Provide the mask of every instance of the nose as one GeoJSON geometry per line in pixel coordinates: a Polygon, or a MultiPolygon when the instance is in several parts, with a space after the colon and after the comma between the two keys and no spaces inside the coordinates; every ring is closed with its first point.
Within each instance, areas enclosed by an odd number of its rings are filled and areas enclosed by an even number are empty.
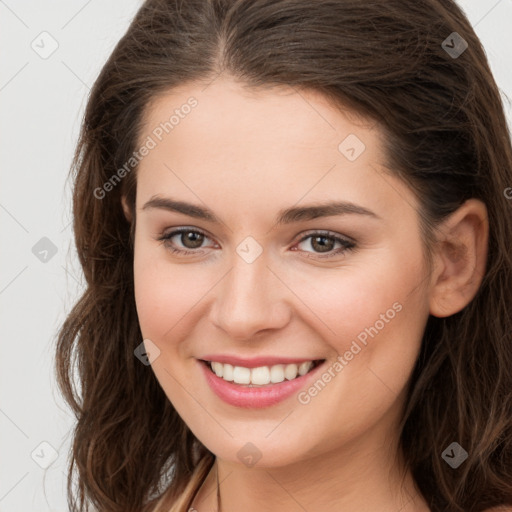
{"type": "Polygon", "coordinates": [[[217,327],[224,331],[230,338],[241,341],[250,340],[264,331],[281,329],[287,325],[291,317],[291,307],[287,299],[291,294],[290,290],[277,278],[273,271],[268,268],[266,259],[262,255],[252,262],[248,263],[235,254],[231,270],[224,277],[215,288],[216,292],[212,307],[210,309],[210,321],[217,327]]]}

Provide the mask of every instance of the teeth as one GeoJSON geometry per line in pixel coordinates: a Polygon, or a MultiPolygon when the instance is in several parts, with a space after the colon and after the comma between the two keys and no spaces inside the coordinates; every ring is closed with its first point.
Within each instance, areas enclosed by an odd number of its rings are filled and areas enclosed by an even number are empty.
{"type": "Polygon", "coordinates": [[[292,380],[309,372],[313,366],[313,361],[304,362],[299,365],[295,364],[278,364],[270,367],[265,366],[254,368],[247,368],[213,361],[209,363],[214,373],[225,380],[239,384],[253,386],[263,386],[272,383],[279,383],[285,380],[292,380]]]}
{"type": "Polygon", "coordinates": [[[248,368],[243,367],[235,366],[233,370],[233,379],[235,383],[242,384],[250,384],[251,378],[251,370],[248,368]]]}
{"type": "MultiPolygon", "coordinates": [[[[280,364],[279,365],[275,365],[270,368],[270,381],[273,383],[279,383],[285,380],[286,374],[284,369],[284,365],[280,364]]],[[[290,365],[293,366],[297,366],[295,365],[290,365]]]]}
{"type": "Polygon", "coordinates": [[[218,377],[223,377],[223,364],[217,362],[213,362],[211,363],[212,369],[218,377]]]}
{"type": "Polygon", "coordinates": [[[234,379],[234,369],[232,365],[230,364],[226,364],[222,365],[221,363],[216,363],[223,367],[223,373],[222,377],[227,381],[233,381],[234,379]]]}
{"type": "Polygon", "coordinates": [[[298,372],[298,368],[296,364],[287,364],[284,370],[284,377],[289,380],[296,378],[298,372]]]}
{"type": "Polygon", "coordinates": [[[270,383],[270,371],[269,367],[263,366],[264,367],[259,367],[251,369],[250,374],[250,378],[251,384],[260,385],[266,385],[270,383]]]}
{"type": "Polygon", "coordinates": [[[298,368],[298,373],[302,376],[306,374],[310,369],[312,365],[312,362],[304,362],[303,364],[302,362],[298,368]]]}

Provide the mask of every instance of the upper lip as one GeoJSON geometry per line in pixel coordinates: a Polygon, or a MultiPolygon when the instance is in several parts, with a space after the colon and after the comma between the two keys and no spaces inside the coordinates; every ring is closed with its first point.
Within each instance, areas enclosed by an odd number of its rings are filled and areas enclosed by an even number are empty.
{"type": "Polygon", "coordinates": [[[262,356],[250,358],[244,358],[236,356],[224,355],[221,354],[217,355],[206,355],[198,359],[206,361],[213,361],[225,364],[230,364],[233,366],[239,366],[249,368],[254,368],[264,366],[273,366],[279,364],[299,364],[303,362],[320,360],[323,358],[295,358],[275,356],[262,356]]]}

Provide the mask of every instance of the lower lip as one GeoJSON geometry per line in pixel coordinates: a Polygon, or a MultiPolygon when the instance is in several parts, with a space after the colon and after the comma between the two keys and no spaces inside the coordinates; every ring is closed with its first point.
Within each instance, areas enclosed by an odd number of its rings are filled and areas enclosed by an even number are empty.
{"type": "Polygon", "coordinates": [[[224,380],[211,371],[205,362],[197,361],[201,367],[207,382],[215,394],[224,401],[229,404],[237,407],[248,408],[262,408],[271,406],[284,400],[300,390],[310,378],[314,377],[318,370],[323,366],[325,362],[320,364],[307,374],[296,378],[290,381],[286,380],[280,383],[257,387],[248,387],[224,380]]]}

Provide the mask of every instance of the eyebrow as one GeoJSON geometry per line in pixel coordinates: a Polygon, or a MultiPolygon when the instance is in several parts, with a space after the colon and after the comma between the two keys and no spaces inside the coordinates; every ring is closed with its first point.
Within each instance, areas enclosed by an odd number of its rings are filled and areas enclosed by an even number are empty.
{"type": "MultiPolygon", "coordinates": [[[[368,216],[377,219],[381,218],[374,212],[366,208],[347,201],[331,201],[323,203],[305,206],[297,206],[284,209],[278,212],[275,222],[277,225],[288,224],[303,221],[311,220],[322,217],[333,216],[347,214],[356,214],[368,216]]],[[[147,210],[155,208],[181,213],[195,218],[204,220],[215,223],[220,223],[220,221],[214,213],[208,208],[192,204],[187,202],[174,200],[170,198],[154,196],[143,205],[142,210],[147,210]]]]}

